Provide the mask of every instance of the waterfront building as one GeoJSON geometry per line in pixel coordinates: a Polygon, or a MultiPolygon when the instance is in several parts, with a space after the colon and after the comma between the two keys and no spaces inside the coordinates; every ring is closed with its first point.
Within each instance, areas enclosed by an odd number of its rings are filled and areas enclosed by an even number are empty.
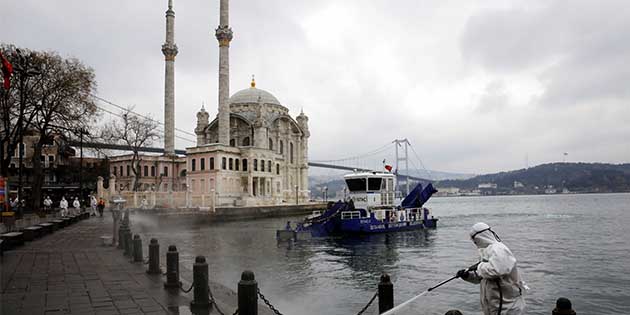
{"type": "Polygon", "coordinates": [[[141,191],[150,191],[153,200],[159,199],[164,201],[154,201],[153,205],[197,207],[274,205],[285,203],[293,204],[307,202],[310,194],[308,187],[308,140],[310,136],[307,116],[302,112],[295,118],[291,117],[288,109],[272,94],[256,87],[256,81],[252,79],[249,87],[229,95],[229,48],[233,35],[229,22],[228,0],[220,0],[220,22],[215,34],[219,46],[218,115],[212,120],[203,105],[198,113],[195,131],[197,142],[195,146],[186,148],[185,156],[175,155],[174,144],[174,63],[178,50],[174,38],[174,20],[173,1],[169,0],[166,16],[166,43],[161,47],[165,58],[165,86],[164,109],[165,133],[165,152],[163,156],[141,155],[139,167],[142,176],[138,179],[133,175],[131,154],[112,158],[110,162],[114,187],[119,194],[132,188],[136,180],[141,191]],[[154,195],[165,192],[171,194],[171,198],[161,198],[154,195]]]}

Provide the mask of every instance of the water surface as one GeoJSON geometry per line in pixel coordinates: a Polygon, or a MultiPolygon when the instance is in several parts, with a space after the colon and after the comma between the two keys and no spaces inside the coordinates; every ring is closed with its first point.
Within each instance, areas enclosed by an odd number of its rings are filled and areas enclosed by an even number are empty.
{"type": "MultiPolygon", "coordinates": [[[[213,224],[175,218],[155,220],[147,217],[133,218],[149,237],[157,237],[163,247],[175,243],[179,249],[182,268],[191,268],[195,255],[204,255],[210,263],[210,278],[235,290],[242,271],[248,269],[254,271],[261,290],[283,314],[356,314],[373,295],[382,271],[391,275],[395,290],[395,305],[452,276],[458,270],[476,262],[477,251],[467,235],[471,225],[481,220],[491,225],[517,257],[520,270],[531,289],[526,296],[527,314],[550,314],[558,297],[563,296],[570,298],[578,314],[630,314],[630,194],[589,194],[577,195],[471,197],[434,198],[428,204],[440,220],[436,230],[403,232],[356,238],[322,239],[306,242],[276,242],[274,230],[283,228],[287,220],[295,221],[300,218],[282,218],[213,224]]],[[[457,308],[467,314],[479,314],[479,287],[460,280],[455,280],[419,299],[401,314],[444,314],[448,309],[457,308]]],[[[365,314],[377,314],[376,304],[365,314]]]]}

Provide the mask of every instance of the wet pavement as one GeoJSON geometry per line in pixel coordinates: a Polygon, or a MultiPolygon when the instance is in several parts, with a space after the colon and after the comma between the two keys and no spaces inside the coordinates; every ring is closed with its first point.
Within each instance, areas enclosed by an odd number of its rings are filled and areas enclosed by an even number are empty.
{"type": "MultiPolygon", "coordinates": [[[[135,263],[123,255],[123,251],[110,246],[103,246],[100,236],[111,235],[112,227],[111,219],[91,217],[9,251],[0,258],[0,306],[0,314],[127,314],[190,314],[189,304],[192,298],[192,292],[184,293],[177,289],[166,290],[163,286],[164,279],[163,275],[150,275],[146,273],[147,265],[141,262],[135,263]]],[[[232,314],[236,308],[238,298],[234,292],[218,284],[210,282],[210,287],[213,292],[218,305],[227,314],[232,314]]],[[[162,270],[164,271],[164,254],[167,248],[162,244],[160,249],[162,270]]],[[[184,288],[189,288],[192,277],[186,278],[181,278],[184,288]]],[[[143,240],[145,258],[147,254],[146,248],[147,240],[143,240]]],[[[209,314],[218,314],[216,310],[212,309],[209,314]]],[[[268,312],[260,308],[262,314],[268,312]]]]}

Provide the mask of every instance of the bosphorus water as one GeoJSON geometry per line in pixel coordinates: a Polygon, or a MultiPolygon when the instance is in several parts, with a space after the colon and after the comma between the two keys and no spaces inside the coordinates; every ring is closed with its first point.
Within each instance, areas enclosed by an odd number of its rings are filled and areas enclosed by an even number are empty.
{"type": "MultiPolygon", "coordinates": [[[[262,293],[284,314],[356,314],[373,295],[382,271],[391,275],[394,285],[396,305],[453,275],[458,270],[476,262],[477,252],[468,235],[471,225],[481,220],[491,225],[518,259],[518,266],[531,290],[526,294],[527,314],[551,314],[556,299],[562,296],[570,298],[578,314],[630,314],[630,194],[587,194],[583,195],[558,195],[435,198],[427,204],[440,219],[436,230],[402,232],[357,238],[321,239],[305,242],[276,242],[274,230],[283,228],[287,220],[295,221],[302,218],[278,218],[239,222],[217,223],[194,222],[189,219],[155,219],[137,216],[134,220],[146,236],[159,238],[162,247],[175,243],[180,251],[180,268],[191,268],[195,255],[205,255],[210,265],[210,278],[235,290],[242,271],[246,269],[254,271],[262,293]]],[[[419,299],[400,314],[443,314],[449,309],[458,308],[465,314],[479,314],[479,287],[457,279],[419,299]]],[[[365,314],[377,314],[377,302],[365,314]]]]}

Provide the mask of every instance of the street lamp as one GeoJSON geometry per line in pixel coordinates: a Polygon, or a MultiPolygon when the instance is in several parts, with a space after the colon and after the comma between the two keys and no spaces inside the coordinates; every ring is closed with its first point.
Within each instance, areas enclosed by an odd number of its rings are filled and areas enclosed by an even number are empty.
{"type": "Polygon", "coordinates": [[[296,205],[300,204],[299,203],[298,189],[298,185],[295,185],[296,201],[296,205]]]}
{"type": "Polygon", "coordinates": [[[89,135],[89,131],[87,130],[83,127],[80,128],[76,130],[79,134],[80,138],[80,158],[79,179],[79,197],[83,206],[85,200],[83,190],[83,135],[89,135]]]}
{"type": "Polygon", "coordinates": [[[325,202],[327,202],[327,194],[328,188],[326,185],[324,188],[324,194],[325,202]]]}

